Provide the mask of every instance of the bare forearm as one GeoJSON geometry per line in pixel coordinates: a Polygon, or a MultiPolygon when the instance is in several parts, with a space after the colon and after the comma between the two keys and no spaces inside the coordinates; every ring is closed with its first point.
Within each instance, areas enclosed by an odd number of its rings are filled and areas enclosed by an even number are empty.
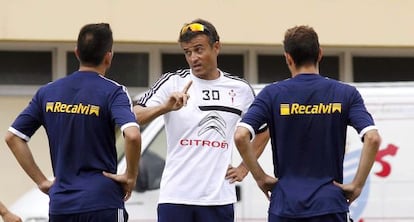
{"type": "Polygon", "coordinates": [[[6,136],[6,141],[13,154],[17,160],[20,165],[27,174],[38,186],[40,185],[47,180],[47,179],[34,160],[33,156],[26,142],[21,139],[13,134],[9,132],[8,132],[6,136]]]}
{"type": "Polygon", "coordinates": [[[256,181],[260,180],[266,175],[264,171],[260,165],[259,164],[257,160],[254,156],[253,153],[243,153],[241,155],[243,159],[243,165],[249,170],[256,181]]]}
{"type": "Polygon", "coordinates": [[[265,173],[259,164],[257,160],[257,156],[261,154],[260,149],[258,150],[253,151],[251,142],[250,141],[250,135],[249,131],[245,128],[241,127],[238,127],[235,134],[235,142],[238,150],[243,160],[243,165],[247,167],[247,168],[252,174],[255,179],[258,180],[262,178],[266,175],[265,173]]]}
{"type": "Polygon", "coordinates": [[[127,166],[126,171],[128,178],[136,178],[138,174],[139,167],[139,163],[141,152],[141,136],[139,132],[139,129],[135,127],[130,127],[126,129],[125,130],[125,154],[127,166]]]}
{"type": "Polygon", "coordinates": [[[137,122],[141,125],[144,125],[150,122],[159,116],[164,114],[168,112],[168,111],[166,107],[162,105],[151,107],[144,107],[139,105],[135,105],[137,106],[134,106],[134,114],[135,112],[137,122]]]}
{"type": "MultiPolygon", "coordinates": [[[[256,135],[256,136],[252,142],[251,141],[253,149],[254,147],[254,152],[257,159],[260,157],[264,150],[270,137],[269,136],[269,132],[267,129],[266,131],[256,135]]],[[[246,167],[246,166],[243,162],[239,165],[246,167]]]]}
{"type": "Polygon", "coordinates": [[[4,206],[0,201],[0,216],[4,216],[8,211],[9,210],[5,207],[7,206],[4,206]]]}
{"type": "Polygon", "coordinates": [[[358,168],[355,176],[353,182],[356,186],[361,187],[363,187],[371,169],[374,163],[376,155],[380,145],[381,139],[377,131],[376,130],[372,130],[368,132],[367,132],[364,137],[364,143],[362,151],[358,168]]]}

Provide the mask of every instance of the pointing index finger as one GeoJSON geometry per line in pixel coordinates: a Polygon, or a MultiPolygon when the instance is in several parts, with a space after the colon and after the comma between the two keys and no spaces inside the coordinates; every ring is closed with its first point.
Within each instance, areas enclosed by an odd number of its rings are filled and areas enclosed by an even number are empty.
{"type": "Polygon", "coordinates": [[[185,94],[187,94],[188,90],[192,84],[192,80],[190,80],[185,86],[182,92],[185,94]]]}

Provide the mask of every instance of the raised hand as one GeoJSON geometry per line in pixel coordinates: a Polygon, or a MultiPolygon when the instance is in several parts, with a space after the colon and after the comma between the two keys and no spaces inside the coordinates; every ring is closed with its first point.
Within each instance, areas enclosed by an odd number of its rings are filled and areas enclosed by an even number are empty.
{"type": "Polygon", "coordinates": [[[191,85],[192,85],[192,81],[189,81],[185,86],[181,92],[175,92],[171,94],[166,104],[167,108],[172,111],[181,109],[184,105],[185,107],[190,96],[188,93],[188,91],[191,85]]]}

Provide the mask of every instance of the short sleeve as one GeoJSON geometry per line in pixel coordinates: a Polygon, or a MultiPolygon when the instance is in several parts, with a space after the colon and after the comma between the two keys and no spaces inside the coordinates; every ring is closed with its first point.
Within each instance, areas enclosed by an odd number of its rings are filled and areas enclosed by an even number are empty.
{"type": "Polygon", "coordinates": [[[120,86],[116,92],[110,107],[112,118],[116,125],[120,127],[122,131],[127,127],[130,126],[135,126],[139,127],[138,123],[136,121],[135,116],[132,110],[132,102],[125,87],[124,86],[120,86]]]}
{"type": "Polygon", "coordinates": [[[349,117],[349,125],[356,129],[356,130],[362,139],[363,137],[365,132],[369,129],[376,129],[374,121],[371,115],[366,108],[364,101],[362,97],[358,91],[354,88],[353,87],[354,90],[352,94],[350,106],[349,117]]]}
{"type": "Polygon", "coordinates": [[[33,134],[39,129],[42,124],[43,120],[40,91],[39,89],[28,105],[18,116],[13,123],[9,129],[9,131],[21,138],[27,141],[29,141],[33,134]]]}

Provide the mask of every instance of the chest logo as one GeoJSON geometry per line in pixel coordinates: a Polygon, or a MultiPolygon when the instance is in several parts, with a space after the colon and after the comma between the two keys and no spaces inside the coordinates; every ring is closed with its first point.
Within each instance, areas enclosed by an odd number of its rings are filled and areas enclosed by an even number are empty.
{"type": "Polygon", "coordinates": [[[226,127],[226,123],[222,116],[220,116],[218,112],[212,111],[214,112],[211,112],[207,115],[200,121],[198,125],[201,129],[198,132],[198,136],[200,136],[210,131],[214,131],[216,132],[224,138],[226,138],[226,134],[225,131],[226,127]]]}
{"type": "Polygon", "coordinates": [[[236,93],[235,92],[233,89],[231,89],[228,94],[229,94],[229,95],[231,98],[231,103],[234,104],[234,98],[236,97],[236,93]]]}

